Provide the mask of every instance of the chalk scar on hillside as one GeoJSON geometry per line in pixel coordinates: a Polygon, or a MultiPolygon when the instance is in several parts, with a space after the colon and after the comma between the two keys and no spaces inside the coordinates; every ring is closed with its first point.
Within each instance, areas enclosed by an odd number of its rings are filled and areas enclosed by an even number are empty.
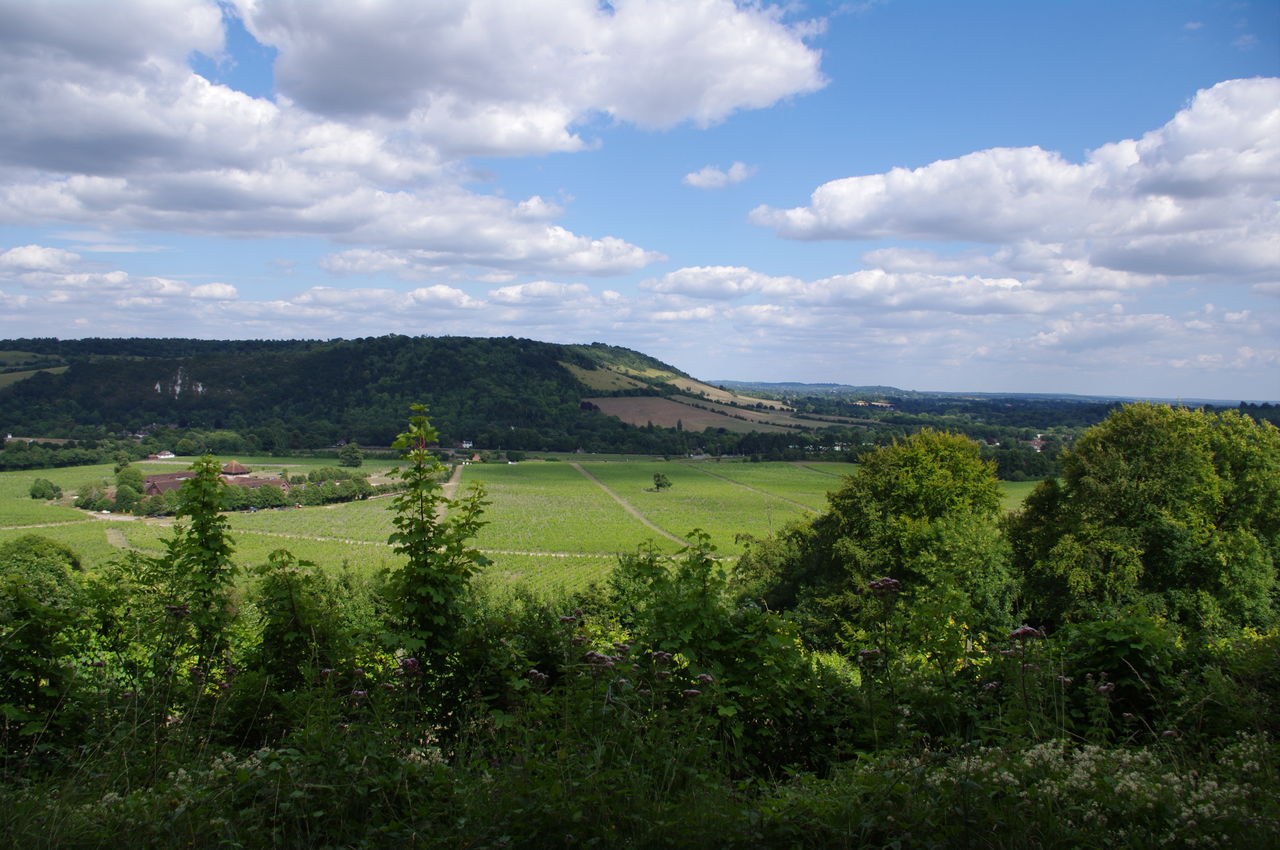
{"type": "Polygon", "coordinates": [[[617,502],[628,513],[653,531],[682,546],[690,546],[689,542],[661,528],[646,517],[637,509],[618,494],[585,469],[578,463],[572,462],[568,464],[590,481],[594,483],[617,502]]]}

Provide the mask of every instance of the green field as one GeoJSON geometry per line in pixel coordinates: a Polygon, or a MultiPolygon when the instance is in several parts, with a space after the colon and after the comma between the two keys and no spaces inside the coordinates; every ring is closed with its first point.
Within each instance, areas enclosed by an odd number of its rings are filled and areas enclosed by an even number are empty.
{"type": "MultiPolygon", "coordinates": [[[[491,587],[519,583],[538,588],[579,586],[606,575],[619,553],[628,553],[647,541],[666,553],[680,546],[660,532],[683,538],[695,527],[708,532],[722,557],[742,553],[738,535],[765,536],[790,521],[812,516],[826,506],[826,492],[839,488],[854,465],[842,463],[757,463],[642,459],[608,460],[603,456],[580,456],[581,463],[528,461],[516,464],[469,464],[462,469],[461,486],[482,482],[490,502],[476,544],[493,563],[484,581],[491,587]],[[659,493],[653,489],[654,472],[666,474],[673,486],[659,493]]],[[[235,561],[244,568],[265,562],[270,552],[285,547],[300,558],[335,567],[345,564],[360,573],[392,566],[398,561],[386,541],[392,530],[391,499],[381,498],[332,506],[227,514],[236,547],[235,561]]],[[[47,478],[64,488],[64,504],[80,485],[111,478],[111,465],[0,473],[0,542],[24,533],[39,533],[68,543],[91,568],[130,548],[153,554],[161,551],[172,521],[96,517],[65,505],[30,500],[28,490],[35,477],[47,478]]],[[[294,474],[334,463],[332,459],[237,458],[252,468],[294,474]]],[[[1021,504],[1036,482],[1002,482],[1003,506],[1007,511],[1021,504]]],[[[170,471],[188,465],[182,462],[139,462],[143,472],[170,471]]],[[[389,469],[390,461],[367,462],[362,471],[389,469]]]]}

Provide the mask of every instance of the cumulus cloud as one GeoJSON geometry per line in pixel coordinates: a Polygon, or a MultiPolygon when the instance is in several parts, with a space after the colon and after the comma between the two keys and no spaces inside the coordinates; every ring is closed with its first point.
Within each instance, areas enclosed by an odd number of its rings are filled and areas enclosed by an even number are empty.
{"type": "Polygon", "coordinates": [[[697,171],[686,174],[681,181],[685,184],[695,188],[706,189],[715,189],[742,182],[754,174],[757,168],[735,161],[727,171],[723,171],[716,166],[708,165],[697,171]]]}
{"type": "MultiPolygon", "coordinates": [[[[585,236],[554,224],[562,210],[540,198],[510,199],[465,190],[460,157],[476,154],[518,155],[582,149],[595,143],[578,134],[602,117],[653,129],[686,122],[705,127],[743,109],[761,108],[823,86],[818,53],[804,43],[815,27],[787,20],[780,8],[721,0],[625,0],[605,9],[592,0],[541,0],[513,5],[492,0],[434,4],[381,0],[361,4],[251,0],[234,4],[234,12],[261,42],[277,49],[274,102],[207,81],[188,67],[189,55],[222,56],[225,35],[222,9],[211,0],[82,2],[74,9],[6,0],[0,4],[0,96],[9,108],[0,148],[0,223],[56,222],[114,230],[160,229],[215,236],[318,237],[376,252],[413,251],[391,272],[421,279],[424,267],[463,266],[506,272],[598,275],[631,272],[662,256],[614,236],[585,236]]],[[[334,258],[336,270],[357,260],[334,258]]]]}
{"type": "Polygon", "coordinates": [[[688,120],[702,127],[722,120],[737,110],[767,107],[783,98],[816,90],[826,83],[819,70],[819,54],[803,42],[814,26],[786,23],[779,8],[754,4],[741,6],[729,0],[622,0],[605,6],[593,0],[529,0],[515,4],[498,0],[427,4],[403,0],[374,0],[356,5],[333,0],[242,0],[236,4],[248,28],[260,42],[277,47],[276,86],[281,93],[314,114],[344,119],[369,117],[401,123],[444,148],[469,153],[517,153],[576,150],[585,142],[569,128],[597,113],[648,128],[665,128],[688,120]]]}
{"type": "Polygon", "coordinates": [[[807,206],[785,209],[760,206],[752,212],[751,220],[788,238],[862,240],[888,238],[1009,244],[1020,242],[1059,245],[1088,265],[1141,275],[1274,274],[1280,269],[1280,216],[1273,201],[1280,189],[1280,79],[1251,79],[1228,81],[1202,91],[1166,125],[1138,139],[1103,145],[1078,164],[1038,147],[990,149],[912,169],[834,180],[815,189],[807,206]]]}

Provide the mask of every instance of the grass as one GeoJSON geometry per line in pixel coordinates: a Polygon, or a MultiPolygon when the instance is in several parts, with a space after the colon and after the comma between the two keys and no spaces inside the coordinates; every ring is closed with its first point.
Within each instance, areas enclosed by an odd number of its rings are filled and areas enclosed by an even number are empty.
{"type": "MultiPolygon", "coordinates": [[[[483,482],[491,502],[476,544],[493,562],[484,580],[491,587],[516,581],[537,588],[580,587],[607,574],[615,558],[649,540],[661,551],[674,551],[678,546],[643,524],[567,462],[524,462],[517,464],[474,464],[465,466],[461,483],[483,482]]],[[[600,455],[569,456],[564,459],[583,462],[583,467],[659,527],[683,539],[695,527],[708,532],[721,555],[741,554],[736,535],[766,536],[786,522],[814,515],[825,507],[825,493],[840,486],[842,476],[857,468],[844,462],[758,463],[696,461],[664,462],[639,456],[616,461],[600,455]],[[671,489],[653,492],[653,473],[661,471],[672,480],[671,489]]],[[[227,514],[236,545],[235,562],[246,568],[265,562],[270,552],[285,547],[301,558],[335,568],[344,563],[359,571],[374,571],[397,563],[387,539],[392,529],[388,498],[320,507],[227,514]]],[[[0,541],[31,531],[65,542],[78,552],[89,569],[119,554],[122,545],[157,554],[170,531],[167,523],[147,520],[117,521],[98,519],[68,506],[31,500],[27,493],[34,478],[46,478],[64,488],[66,503],[80,485],[112,478],[112,465],[0,472],[0,541]]],[[[236,457],[255,470],[300,472],[335,463],[332,459],[236,457]]],[[[1037,482],[1001,482],[1005,511],[1020,505],[1037,482]]],[[[176,464],[148,461],[135,464],[145,472],[173,471],[176,464]]],[[[388,470],[391,462],[375,460],[360,471],[388,470]]]]}
{"type": "Polygon", "coordinates": [[[55,366],[41,369],[0,373],[0,388],[6,387],[32,377],[41,372],[47,372],[53,374],[65,372],[69,367],[65,366],[55,366]]]}
{"type": "Polygon", "coordinates": [[[1019,509],[1027,497],[1040,482],[1036,481],[1017,482],[1001,481],[1000,484],[1002,492],[1001,507],[1006,512],[1019,509]]]}
{"type": "Polygon", "coordinates": [[[791,463],[696,463],[689,466],[709,474],[794,502],[798,502],[817,511],[823,510],[827,503],[827,493],[839,486],[840,480],[826,473],[791,463]]]}
{"type": "Polygon", "coordinates": [[[477,544],[483,548],[529,551],[606,554],[632,550],[640,543],[658,537],[652,531],[626,512],[601,489],[568,464],[521,463],[513,465],[470,465],[464,468],[462,483],[483,482],[492,503],[486,510],[485,518],[489,523],[478,536],[477,544]]]}
{"type": "Polygon", "coordinates": [[[682,538],[696,527],[706,531],[721,554],[741,554],[744,546],[736,540],[737,535],[766,536],[791,520],[807,516],[810,512],[783,497],[759,492],[732,484],[703,471],[694,464],[634,464],[618,463],[591,467],[592,474],[660,527],[682,538]],[[673,484],[670,489],[659,492],[653,491],[653,476],[657,471],[666,474],[673,484]]]}

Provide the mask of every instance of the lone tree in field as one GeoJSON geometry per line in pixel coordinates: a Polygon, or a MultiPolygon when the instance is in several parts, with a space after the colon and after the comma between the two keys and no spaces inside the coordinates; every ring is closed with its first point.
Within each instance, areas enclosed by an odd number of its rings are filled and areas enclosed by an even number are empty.
{"type": "Polygon", "coordinates": [[[655,473],[653,477],[654,487],[655,490],[660,492],[671,487],[671,481],[664,473],[655,473]]]}
{"type": "Polygon", "coordinates": [[[344,467],[356,468],[361,466],[363,462],[363,454],[358,444],[351,442],[343,446],[338,453],[338,462],[339,466],[344,467]]]}

